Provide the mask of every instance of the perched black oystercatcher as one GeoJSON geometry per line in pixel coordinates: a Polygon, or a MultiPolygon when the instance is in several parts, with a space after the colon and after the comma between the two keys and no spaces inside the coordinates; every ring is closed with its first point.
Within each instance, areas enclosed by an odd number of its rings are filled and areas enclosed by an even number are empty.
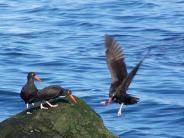
{"type": "MultiPolygon", "coordinates": [[[[75,98],[72,94],[71,90],[62,88],[61,86],[56,85],[53,85],[46,87],[40,90],[39,93],[39,99],[41,99],[41,100],[46,102],[50,107],[56,107],[59,105],[55,104],[57,105],[52,105],[49,101],[49,100],[57,98],[61,96],[69,96],[73,102],[77,103],[76,99],[75,98]]],[[[41,105],[41,109],[47,109],[47,107],[43,107],[43,105],[41,105]]]]}
{"type": "Polygon", "coordinates": [[[142,63],[146,56],[133,68],[129,74],[127,72],[126,63],[125,65],[124,58],[124,54],[122,49],[119,45],[111,36],[107,35],[106,34],[105,38],[106,58],[107,64],[110,71],[112,80],[109,92],[109,97],[108,101],[101,102],[104,104],[110,104],[113,102],[115,102],[121,104],[121,105],[118,112],[118,116],[120,116],[123,105],[127,105],[134,104],[138,102],[139,98],[134,97],[131,95],[127,93],[129,86],[137,72],[142,63]]]}
{"type": "Polygon", "coordinates": [[[22,87],[20,94],[20,96],[24,101],[28,110],[29,106],[29,104],[33,103],[33,100],[31,99],[37,99],[38,97],[38,90],[35,85],[34,82],[34,80],[37,80],[41,82],[41,79],[37,76],[36,75],[34,72],[29,72],[27,76],[27,80],[26,84],[22,87]]]}

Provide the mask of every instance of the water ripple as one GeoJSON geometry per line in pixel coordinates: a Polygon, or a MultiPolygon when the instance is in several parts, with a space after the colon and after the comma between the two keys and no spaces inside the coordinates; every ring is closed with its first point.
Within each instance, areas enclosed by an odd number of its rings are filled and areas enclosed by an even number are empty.
{"type": "Polygon", "coordinates": [[[70,0],[64,1],[35,1],[37,0],[24,1],[20,0],[10,1],[1,0],[0,5],[0,58],[1,62],[0,67],[0,96],[1,111],[0,120],[7,118],[24,109],[24,104],[19,95],[20,90],[26,79],[27,72],[34,71],[45,81],[41,84],[37,83],[38,88],[42,88],[48,85],[57,84],[72,89],[75,94],[83,99],[100,114],[107,128],[121,137],[132,138],[132,137],[143,138],[153,137],[156,138],[166,138],[170,137],[183,138],[184,104],[183,100],[184,64],[183,60],[184,28],[183,20],[184,6],[182,0],[170,1],[151,1],[126,0],[122,1],[114,0],[88,1],[74,1],[70,0]],[[136,105],[130,106],[125,106],[123,117],[117,117],[118,104],[113,104],[109,106],[105,106],[99,105],[101,101],[107,99],[110,82],[110,75],[106,64],[104,50],[104,33],[112,34],[124,49],[125,55],[125,61],[127,62],[128,72],[139,61],[149,48],[151,48],[150,56],[145,61],[130,87],[128,92],[140,98],[140,102],[136,105]]]}

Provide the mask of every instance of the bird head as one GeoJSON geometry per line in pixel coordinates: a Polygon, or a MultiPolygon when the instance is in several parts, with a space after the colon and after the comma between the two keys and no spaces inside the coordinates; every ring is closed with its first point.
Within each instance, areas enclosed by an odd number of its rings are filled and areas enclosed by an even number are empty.
{"type": "Polygon", "coordinates": [[[77,100],[76,99],[72,94],[71,90],[68,90],[66,95],[75,103],[77,103],[77,100]]]}
{"type": "Polygon", "coordinates": [[[27,78],[28,80],[32,78],[35,80],[40,81],[38,82],[42,82],[42,81],[38,76],[37,77],[35,72],[34,72],[29,72],[27,78]]]}

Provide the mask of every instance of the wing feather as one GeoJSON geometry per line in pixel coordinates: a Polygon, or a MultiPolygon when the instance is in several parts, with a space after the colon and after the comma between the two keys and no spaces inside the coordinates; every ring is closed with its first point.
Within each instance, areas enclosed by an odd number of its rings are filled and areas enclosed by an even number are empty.
{"type": "Polygon", "coordinates": [[[113,83],[118,82],[116,81],[122,82],[127,76],[127,70],[126,65],[124,61],[124,54],[122,49],[119,45],[111,36],[107,35],[105,37],[106,56],[106,58],[107,64],[111,74],[112,82],[113,83]]]}
{"type": "Polygon", "coordinates": [[[131,71],[128,75],[127,77],[121,84],[117,89],[116,91],[119,93],[117,93],[118,95],[122,94],[126,94],[127,89],[128,91],[129,86],[132,81],[134,77],[137,73],[137,72],[139,69],[141,65],[145,59],[149,54],[150,53],[150,49],[149,49],[146,55],[141,59],[139,63],[137,63],[137,64],[131,71]],[[122,93],[123,92],[125,93],[122,93]]]}

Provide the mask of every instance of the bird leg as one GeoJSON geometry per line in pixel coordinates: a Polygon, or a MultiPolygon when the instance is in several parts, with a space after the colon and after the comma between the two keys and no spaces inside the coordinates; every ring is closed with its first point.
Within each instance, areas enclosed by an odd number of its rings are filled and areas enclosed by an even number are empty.
{"type": "Polygon", "coordinates": [[[30,108],[29,107],[29,103],[26,103],[26,109],[30,108]]]}
{"type": "Polygon", "coordinates": [[[52,104],[47,101],[45,102],[51,107],[58,107],[58,104],[52,105],[54,104],[52,104]]]}
{"type": "Polygon", "coordinates": [[[122,111],[121,111],[123,107],[124,104],[122,102],[118,111],[117,115],[120,116],[122,115],[122,111]]]}
{"type": "MultiPolygon", "coordinates": [[[[26,109],[29,109],[29,103],[26,103],[26,109]]],[[[27,111],[26,114],[33,114],[31,112],[27,111]]]]}
{"type": "Polygon", "coordinates": [[[46,106],[45,108],[41,102],[40,107],[40,109],[48,109],[46,106]]]}

